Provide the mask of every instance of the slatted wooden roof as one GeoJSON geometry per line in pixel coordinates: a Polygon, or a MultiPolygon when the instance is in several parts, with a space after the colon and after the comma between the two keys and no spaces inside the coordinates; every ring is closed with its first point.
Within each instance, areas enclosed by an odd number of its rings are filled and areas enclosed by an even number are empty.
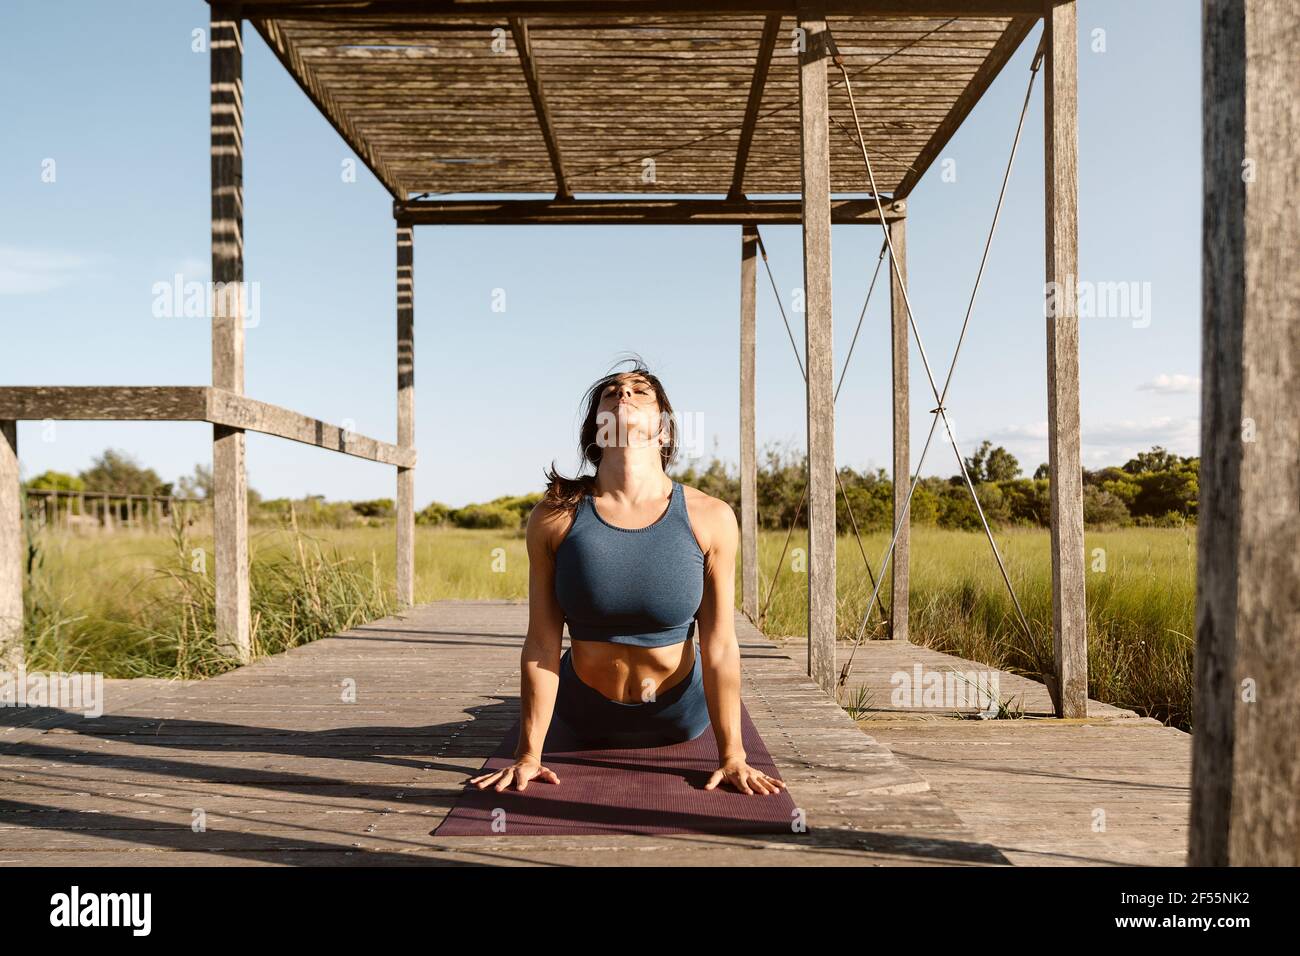
{"type": "MultiPolygon", "coordinates": [[[[573,3],[434,3],[250,0],[241,9],[310,97],[396,199],[464,193],[757,195],[800,192],[798,57],[791,46],[796,20],[769,2],[760,14],[690,13],[690,6],[660,14],[553,14],[576,8],[573,3]]],[[[826,16],[847,64],[880,192],[905,197],[1036,21],[1026,12],[1002,16],[826,16]]],[[[832,192],[868,192],[838,69],[830,68],[832,192]]],[[[583,9],[618,8],[613,3],[577,5],[583,9]]],[[[1006,9],[1029,8],[1009,0],[1006,9]]]]}

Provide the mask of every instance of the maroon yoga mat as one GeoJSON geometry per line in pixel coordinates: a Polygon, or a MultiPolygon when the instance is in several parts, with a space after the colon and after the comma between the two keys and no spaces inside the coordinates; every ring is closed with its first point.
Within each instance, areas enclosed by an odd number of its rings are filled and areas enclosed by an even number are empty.
{"type": "MultiPolygon", "coordinates": [[[[747,795],[723,781],[712,790],[702,789],[719,765],[715,737],[710,727],[694,740],[660,747],[556,750],[544,747],[543,764],[557,773],[559,785],[532,779],[524,791],[483,789],[469,783],[433,836],[521,836],[579,834],[663,834],[686,833],[727,834],[804,832],[811,828],[798,817],[795,802],[787,789],[774,794],[747,795]]],[[[750,765],[780,780],[780,776],[742,701],[741,710],[742,741],[750,765]]],[[[519,724],[517,720],[479,771],[470,776],[510,766],[518,739],[519,724]]]]}

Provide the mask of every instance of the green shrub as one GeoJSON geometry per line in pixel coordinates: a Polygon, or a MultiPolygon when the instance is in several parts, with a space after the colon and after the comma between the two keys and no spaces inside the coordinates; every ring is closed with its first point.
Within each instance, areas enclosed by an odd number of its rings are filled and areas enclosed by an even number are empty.
{"type": "Polygon", "coordinates": [[[477,529],[517,529],[520,525],[520,513],[516,510],[494,504],[486,505],[471,505],[455,510],[452,514],[452,520],[458,527],[477,529]]]}

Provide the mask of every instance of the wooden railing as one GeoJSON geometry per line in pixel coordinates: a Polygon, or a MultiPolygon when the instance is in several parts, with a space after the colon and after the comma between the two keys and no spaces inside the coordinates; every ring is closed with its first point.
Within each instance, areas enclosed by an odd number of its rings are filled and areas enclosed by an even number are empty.
{"type": "Polygon", "coordinates": [[[190,505],[205,509],[211,504],[206,499],[166,495],[130,494],[77,490],[25,489],[24,520],[37,530],[110,532],[131,531],[166,532],[179,505],[190,505]]]}

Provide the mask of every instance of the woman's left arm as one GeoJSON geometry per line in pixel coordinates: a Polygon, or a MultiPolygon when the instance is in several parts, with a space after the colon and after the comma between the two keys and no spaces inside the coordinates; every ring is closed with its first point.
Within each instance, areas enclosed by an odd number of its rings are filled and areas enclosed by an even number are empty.
{"type": "Polygon", "coordinates": [[[735,575],[739,530],[734,511],[725,501],[713,499],[707,521],[707,539],[705,543],[704,592],[698,614],[701,660],[706,701],[720,756],[720,766],[713,774],[704,789],[714,789],[724,778],[745,793],[776,793],[785,786],[783,782],[749,766],[741,735],[740,656],[735,627],[735,575]]]}

